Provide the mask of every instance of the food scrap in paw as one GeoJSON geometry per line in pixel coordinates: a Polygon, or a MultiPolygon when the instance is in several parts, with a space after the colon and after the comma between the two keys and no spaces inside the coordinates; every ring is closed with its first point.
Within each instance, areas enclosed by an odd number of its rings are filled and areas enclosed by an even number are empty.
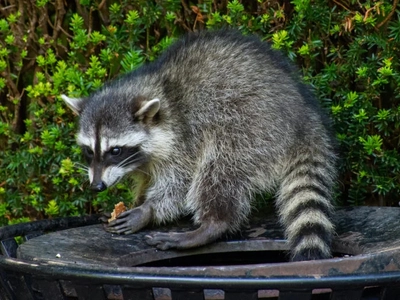
{"type": "Polygon", "coordinates": [[[123,212],[127,210],[123,202],[120,202],[116,204],[114,209],[111,214],[111,218],[107,220],[110,222],[114,220],[123,212]]]}

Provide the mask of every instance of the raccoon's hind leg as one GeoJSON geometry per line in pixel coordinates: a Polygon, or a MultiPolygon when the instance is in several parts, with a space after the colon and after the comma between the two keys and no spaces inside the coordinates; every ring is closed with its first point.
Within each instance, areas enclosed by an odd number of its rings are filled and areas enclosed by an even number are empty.
{"type": "Polygon", "coordinates": [[[198,229],[192,231],[186,232],[170,232],[166,233],[160,232],[149,235],[146,236],[146,241],[149,245],[154,246],[161,250],[166,250],[172,248],[181,249],[185,249],[197,247],[213,242],[217,239],[223,234],[228,231],[227,223],[210,220],[209,221],[202,223],[198,229]]]}
{"type": "Polygon", "coordinates": [[[194,221],[201,226],[196,230],[187,232],[157,233],[147,236],[147,243],[163,250],[171,248],[183,249],[201,246],[214,241],[221,237],[223,234],[237,230],[250,211],[250,194],[246,185],[246,179],[249,176],[241,176],[234,166],[235,162],[227,162],[220,159],[202,165],[195,176],[187,196],[187,206],[194,214],[194,221]]]}
{"type": "Polygon", "coordinates": [[[336,175],[335,163],[336,157],[329,149],[325,148],[310,154],[308,149],[302,150],[298,149],[284,173],[284,177],[279,190],[277,201],[277,205],[281,221],[285,228],[285,232],[291,251],[292,261],[322,259],[331,257],[330,247],[332,236],[334,231],[334,227],[330,218],[333,212],[332,197],[332,188],[336,175]]]}

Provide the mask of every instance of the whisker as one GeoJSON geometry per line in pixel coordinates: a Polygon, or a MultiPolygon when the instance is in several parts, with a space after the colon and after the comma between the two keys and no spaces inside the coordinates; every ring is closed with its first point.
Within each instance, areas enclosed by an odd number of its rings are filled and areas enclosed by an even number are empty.
{"type": "Polygon", "coordinates": [[[138,168],[139,169],[134,170],[137,171],[139,171],[144,174],[150,177],[151,177],[150,173],[148,173],[138,168]]]}
{"type": "MultiPolygon", "coordinates": [[[[117,167],[123,167],[127,165],[128,161],[129,160],[133,158],[140,153],[138,152],[135,153],[126,158],[117,165],[117,167]]],[[[135,162],[134,160],[133,162],[135,162]]]]}
{"type": "Polygon", "coordinates": [[[83,190],[87,188],[90,184],[89,180],[84,180],[86,181],[82,182],[82,188],[83,190]]]}
{"type": "Polygon", "coordinates": [[[79,173],[81,174],[79,175],[87,175],[88,171],[88,169],[82,168],[77,168],[78,171],[83,171],[79,173]]]}
{"type": "Polygon", "coordinates": [[[75,162],[74,165],[74,167],[78,168],[76,169],[87,170],[85,171],[89,170],[89,167],[81,163],[77,162],[75,162]]]}
{"type": "MultiPolygon", "coordinates": [[[[122,168],[126,166],[127,165],[129,164],[127,163],[135,163],[136,161],[129,162],[128,160],[132,159],[135,156],[140,154],[140,152],[137,152],[133,154],[122,161],[116,166],[118,167],[122,167],[122,168]]],[[[148,176],[152,176],[150,174],[140,169],[136,169],[135,171],[139,171],[148,176]]]]}
{"type": "Polygon", "coordinates": [[[76,166],[76,169],[81,170],[86,170],[86,171],[90,169],[88,167],[80,166],[76,166]]]}

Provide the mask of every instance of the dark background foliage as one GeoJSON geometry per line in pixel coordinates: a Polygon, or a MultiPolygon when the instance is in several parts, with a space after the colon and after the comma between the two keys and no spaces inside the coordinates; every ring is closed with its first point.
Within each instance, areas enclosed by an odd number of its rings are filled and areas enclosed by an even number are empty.
{"type": "Polygon", "coordinates": [[[76,118],[59,98],[62,93],[78,97],[87,95],[108,80],[154,59],[179,36],[185,32],[229,26],[240,29],[244,34],[255,33],[284,53],[298,65],[306,82],[313,86],[318,97],[332,116],[341,151],[340,178],[337,196],[339,205],[398,205],[400,184],[400,157],[398,151],[400,139],[399,73],[400,25],[398,1],[285,0],[205,0],[201,1],[173,0],[77,0],[73,1],[53,0],[0,0],[0,225],[42,218],[95,212],[123,199],[126,203],[132,196],[130,178],[114,188],[96,195],[87,190],[86,171],[81,163],[81,151],[75,144],[76,118]]]}

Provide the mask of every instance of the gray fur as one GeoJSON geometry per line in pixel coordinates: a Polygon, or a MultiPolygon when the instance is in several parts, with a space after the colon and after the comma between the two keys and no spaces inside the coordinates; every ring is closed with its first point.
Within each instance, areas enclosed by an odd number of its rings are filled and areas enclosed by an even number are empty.
{"type": "Polygon", "coordinates": [[[140,230],[150,222],[165,223],[191,212],[195,223],[201,225],[197,230],[187,233],[154,234],[148,237],[148,243],[161,249],[194,247],[211,242],[225,233],[237,231],[249,215],[254,194],[263,191],[277,191],[276,205],[289,242],[294,260],[326,258],[330,256],[330,243],[334,227],[329,219],[332,212],[331,195],[336,176],[336,156],[334,152],[334,141],[329,131],[329,124],[312,93],[300,82],[296,73],[282,56],[255,37],[245,37],[234,31],[217,31],[188,35],[174,44],[157,60],[106,85],[86,99],[79,99],[71,105],[73,99],[63,98],[80,116],[79,143],[88,148],[92,187],[101,189],[114,184],[126,173],[136,173],[139,179],[137,197],[142,205],[125,213],[107,227],[110,232],[131,233],[140,230]],[[116,167],[119,156],[110,155],[112,147],[122,147],[123,156],[129,148],[133,157],[116,167]]]}

